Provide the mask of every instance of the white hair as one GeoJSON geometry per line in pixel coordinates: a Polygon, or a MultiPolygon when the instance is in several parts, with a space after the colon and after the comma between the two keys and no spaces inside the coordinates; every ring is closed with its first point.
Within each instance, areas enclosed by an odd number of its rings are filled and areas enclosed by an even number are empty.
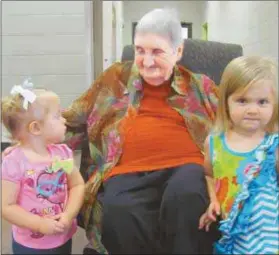
{"type": "Polygon", "coordinates": [[[177,16],[177,12],[172,9],[154,9],[143,16],[138,23],[136,27],[135,33],[153,33],[164,37],[169,39],[173,47],[176,48],[181,45],[183,41],[181,24],[177,16]]]}

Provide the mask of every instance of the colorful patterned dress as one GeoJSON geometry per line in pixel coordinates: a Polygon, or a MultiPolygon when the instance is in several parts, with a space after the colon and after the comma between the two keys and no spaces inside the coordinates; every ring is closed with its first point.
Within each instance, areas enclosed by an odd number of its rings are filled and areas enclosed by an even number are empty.
{"type": "Polygon", "coordinates": [[[212,135],[210,138],[210,150],[214,176],[217,182],[217,196],[221,205],[224,218],[220,223],[220,230],[222,233],[222,237],[215,245],[215,254],[279,254],[279,187],[277,179],[276,160],[276,152],[278,149],[278,134],[266,135],[262,143],[251,152],[241,153],[233,151],[227,146],[224,134],[217,136],[212,135]]]}

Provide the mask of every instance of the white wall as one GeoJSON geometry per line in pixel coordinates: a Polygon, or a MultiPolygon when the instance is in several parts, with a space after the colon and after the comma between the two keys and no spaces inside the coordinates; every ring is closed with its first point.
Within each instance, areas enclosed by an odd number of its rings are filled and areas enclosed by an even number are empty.
{"type": "Polygon", "coordinates": [[[122,39],[123,27],[123,1],[103,1],[103,70],[107,69],[113,63],[121,60],[122,51],[123,47],[122,39]]]}
{"type": "Polygon", "coordinates": [[[124,1],[123,4],[124,27],[123,36],[123,44],[125,45],[132,44],[132,22],[137,22],[143,15],[152,10],[156,8],[165,8],[163,7],[171,8],[175,8],[177,11],[181,22],[193,22],[192,31],[192,37],[197,39],[201,39],[202,33],[202,29],[203,17],[205,5],[205,1],[124,1]]]}
{"type": "Polygon", "coordinates": [[[103,4],[103,70],[107,69],[111,64],[112,62],[112,48],[113,44],[112,31],[112,1],[104,1],[103,4]]]}
{"type": "Polygon", "coordinates": [[[116,11],[116,61],[121,61],[122,52],[123,48],[123,27],[124,23],[123,10],[123,1],[113,1],[116,11]]]}
{"type": "Polygon", "coordinates": [[[261,55],[270,57],[278,61],[278,1],[207,1],[205,13],[205,19],[208,23],[208,40],[241,44],[243,47],[245,55],[261,55]]]}
{"type": "Polygon", "coordinates": [[[71,101],[83,92],[89,85],[91,74],[89,63],[91,52],[88,47],[89,39],[86,35],[89,28],[87,20],[88,15],[85,15],[85,1],[4,1],[2,4],[2,89],[2,96],[7,95],[13,85],[21,83],[25,77],[31,76],[35,86],[44,86],[58,93],[61,98],[62,106],[65,107],[69,105],[71,101]]]}

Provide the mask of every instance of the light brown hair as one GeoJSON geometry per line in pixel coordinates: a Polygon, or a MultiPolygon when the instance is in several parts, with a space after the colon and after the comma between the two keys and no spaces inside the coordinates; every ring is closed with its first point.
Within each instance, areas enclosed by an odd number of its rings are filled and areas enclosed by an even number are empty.
{"type": "Polygon", "coordinates": [[[216,133],[220,133],[228,131],[230,127],[231,123],[228,106],[228,99],[232,94],[240,92],[244,92],[253,84],[258,81],[263,80],[270,80],[272,83],[274,91],[275,103],[272,117],[270,121],[267,126],[267,132],[272,133],[278,132],[278,79],[277,72],[278,72],[276,64],[272,60],[268,58],[257,56],[243,56],[234,59],[228,64],[223,73],[220,84],[219,96],[219,100],[218,105],[215,124],[213,129],[216,133]]]}

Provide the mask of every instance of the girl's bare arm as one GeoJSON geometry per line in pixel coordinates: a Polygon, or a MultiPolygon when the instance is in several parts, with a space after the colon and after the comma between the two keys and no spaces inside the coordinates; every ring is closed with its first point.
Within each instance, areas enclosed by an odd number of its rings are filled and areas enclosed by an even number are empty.
{"type": "Polygon", "coordinates": [[[25,210],[16,204],[18,192],[19,192],[19,185],[10,181],[2,180],[2,217],[9,222],[19,227],[31,229],[33,231],[38,232],[41,221],[41,217],[37,215],[35,215],[25,210]]]}

